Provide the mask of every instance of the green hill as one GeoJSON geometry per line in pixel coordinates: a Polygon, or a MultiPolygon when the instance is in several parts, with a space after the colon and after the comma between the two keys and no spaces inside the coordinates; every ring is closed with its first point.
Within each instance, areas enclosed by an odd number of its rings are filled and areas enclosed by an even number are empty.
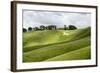
{"type": "Polygon", "coordinates": [[[23,49],[24,54],[23,55],[23,61],[26,62],[32,62],[47,61],[52,61],[67,60],[71,60],[86,59],[90,59],[90,34],[91,36],[90,31],[90,27],[87,28],[74,30],[47,30],[41,31],[25,32],[23,35],[23,43],[24,41],[23,46],[24,46],[23,49]],[[70,59],[67,55],[71,56],[70,59]],[[73,53],[73,58],[72,56],[73,53]]]}

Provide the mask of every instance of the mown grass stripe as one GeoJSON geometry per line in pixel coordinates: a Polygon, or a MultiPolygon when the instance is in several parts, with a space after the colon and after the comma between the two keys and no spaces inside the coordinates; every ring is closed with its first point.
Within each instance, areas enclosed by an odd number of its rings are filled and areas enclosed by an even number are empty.
{"type": "Polygon", "coordinates": [[[90,59],[91,58],[90,54],[91,56],[91,51],[90,46],[86,46],[88,47],[81,48],[77,50],[72,51],[59,55],[45,60],[43,61],[57,61],[70,60],[78,60],[85,59],[83,60],[87,59],[90,59]]]}
{"type": "Polygon", "coordinates": [[[87,37],[82,39],[74,41],[73,41],[69,43],[62,43],[64,44],[50,46],[38,49],[28,52],[24,53],[24,57],[23,58],[24,62],[35,62],[42,61],[46,59],[51,58],[58,55],[62,54],[66,52],[72,51],[86,46],[90,45],[90,37],[87,37]]]}

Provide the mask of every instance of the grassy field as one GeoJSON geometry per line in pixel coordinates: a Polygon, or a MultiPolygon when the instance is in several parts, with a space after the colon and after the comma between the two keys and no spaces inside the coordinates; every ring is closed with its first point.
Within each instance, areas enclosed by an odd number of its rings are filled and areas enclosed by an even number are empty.
{"type": "Polygon", "coordinates": [[[75,60],[90,59],[91,57],[90,38],[91,40],[90,35],[91,35],[90,32],[90,27],[87,28],[74,30],[51,30],[37,31],[27,32],[23,33],[23,62],[32,62],[49,61],[56,61],[71,60],[75,60]]]}

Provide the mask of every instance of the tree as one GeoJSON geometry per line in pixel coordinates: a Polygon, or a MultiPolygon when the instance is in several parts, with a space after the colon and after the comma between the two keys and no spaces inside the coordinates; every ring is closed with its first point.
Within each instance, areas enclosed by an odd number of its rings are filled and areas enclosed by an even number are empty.
{"type": "Polygon", "coordinates": [[[68,28],[65,24],[64,26],[64,30],[68,30],[68,28]]]}
{"type": "Polygon", "coordinates": [[[45,26],[45,29],[48,30],[48,26],[45,26]]]}
{"type": "Polygon", "coordinates": [[[29,26],[28,31],[32,31],[32,27],[30,27],[29,26]]]}
{"type": "Polygon", "coordinates": [[[34,27],[35,32],[36,31],[40,29],[38,27],[34,27]]]}
{"type": "Polygon", "coordinates": [[[73,25],[69,25],[69,30],[73,30],[77,29],[77,27],[73,25]]]}
{"type": "Polygon", "coordinates": [[[40,28],[41,30],[45,30],[46,27],[43,25],[41,25],[40,28]]]}
{"type": "Polygon", "coordinates": [[[56,28],[56,25],[50,25],[46,28],[48,28],[48,30],[56,30],[57,26],[56,28]]]}
{"type": "Polygon", "coordinates": [[[23,28],[23,32],[27,32],[27,29],[25,28],[23,28]]]}

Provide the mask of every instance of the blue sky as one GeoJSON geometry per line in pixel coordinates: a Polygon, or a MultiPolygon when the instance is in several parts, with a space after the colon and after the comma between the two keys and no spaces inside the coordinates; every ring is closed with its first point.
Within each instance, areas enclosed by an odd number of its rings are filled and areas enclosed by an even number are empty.
{"type": "Polygon", "coordinates": [[[67,12],[61,12],[47,11],[36,11],[32,10],[34,11],[30,10],[32,11],[28,10],[24,10],[23,13],[23,26],[24,28],[33,27],[34,28],[35,27],[39,27],[41,25],[45,25],[46,26],[51,25],[55,25],[59,28],[60,27],[64,27],[64,25],[68,26],[69,25],[74,25],[78,28],[84,28],[90,26],[91,22],[91,14],[89,13],[81,13],[67,12]]]}

